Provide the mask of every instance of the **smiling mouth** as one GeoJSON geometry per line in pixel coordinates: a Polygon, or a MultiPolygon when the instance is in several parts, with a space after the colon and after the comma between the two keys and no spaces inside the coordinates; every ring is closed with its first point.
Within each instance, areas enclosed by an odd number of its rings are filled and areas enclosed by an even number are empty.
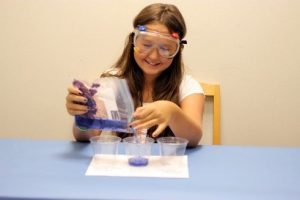
{"type": "Polygon", "coordinates": [[[160,64],[159,62],[157,63],[152,62],[147,60],[145,60],[146,63],[152,66],[156,66],[160,64]]]}

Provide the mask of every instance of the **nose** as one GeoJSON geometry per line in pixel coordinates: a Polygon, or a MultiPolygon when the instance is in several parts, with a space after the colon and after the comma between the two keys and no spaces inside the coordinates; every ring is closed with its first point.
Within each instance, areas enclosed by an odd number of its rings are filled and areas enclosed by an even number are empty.
{"type": "Polygon", "coordinates": [[[159,58],[160,57],[157,47],[153,47],[155,48],[151,49],[148,55],[149,58],[154,60],[159,58]]]}

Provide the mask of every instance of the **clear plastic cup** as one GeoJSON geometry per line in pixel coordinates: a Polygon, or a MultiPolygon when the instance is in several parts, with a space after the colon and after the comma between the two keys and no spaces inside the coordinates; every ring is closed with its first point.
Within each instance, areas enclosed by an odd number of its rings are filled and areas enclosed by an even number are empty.
{"type": "Polygon", "coordinates": [[[160,137],[162,138],[158,138],[157,140],[159,147],[160,155],[163,156],[181,156],[185,154],[185,152],[188,142],[188,140],[183,138],[177,137],[160,137]]]}
{"type": "Polygon", "coordinates": [[[145,139],[141,141],[137,138],[133,136],[125,138],[124,137],[123,141],[125,148],[125,154],[129,156],[129,160],[128,161],[130,165],[135,166],[144,166],[148,164],[148,161],[147,156],[150,156],[152,151],[152,144],[154,143],[154,139],[153,139],[149,137],[143,138],[145,139]]]}
{"type": "Polygon", "coordinates": [[[114,155],[118,154],[118,146],[121,140],[121,138],[117,136],[113,135],[101,135],[99,136],[95,136],[90,138],[90,142],[91,142],[94,155],[99,154],[110,154],[114,155]]]}

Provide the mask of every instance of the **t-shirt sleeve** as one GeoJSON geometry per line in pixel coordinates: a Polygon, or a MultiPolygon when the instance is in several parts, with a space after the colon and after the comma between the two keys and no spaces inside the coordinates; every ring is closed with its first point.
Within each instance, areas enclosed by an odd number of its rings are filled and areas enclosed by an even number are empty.
{"type": "Polygon", "coordinates": [[[192,94],[204,94],[203,88],[201,86],[199,82],[200,81],[195,80],[191,75],[185,75],[181,83],[179,90],[179,100],[180,102],[186,97],[192,94]]]}

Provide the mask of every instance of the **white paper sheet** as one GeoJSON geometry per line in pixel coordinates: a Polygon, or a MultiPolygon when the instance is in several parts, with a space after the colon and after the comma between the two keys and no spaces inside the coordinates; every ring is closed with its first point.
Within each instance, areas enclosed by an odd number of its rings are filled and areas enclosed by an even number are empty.
{"type": "Polygon", "coordinates": [[[148,156],[149,162],[147,166],[132,166],[128,164],[128,155],[99,155],[94,156],[86,172],[85,176],[111,176],[134,177],[148,177],[171,178],[189,178],[188,161],[188,157],[186,156],[158,156],[148,156]]]}

